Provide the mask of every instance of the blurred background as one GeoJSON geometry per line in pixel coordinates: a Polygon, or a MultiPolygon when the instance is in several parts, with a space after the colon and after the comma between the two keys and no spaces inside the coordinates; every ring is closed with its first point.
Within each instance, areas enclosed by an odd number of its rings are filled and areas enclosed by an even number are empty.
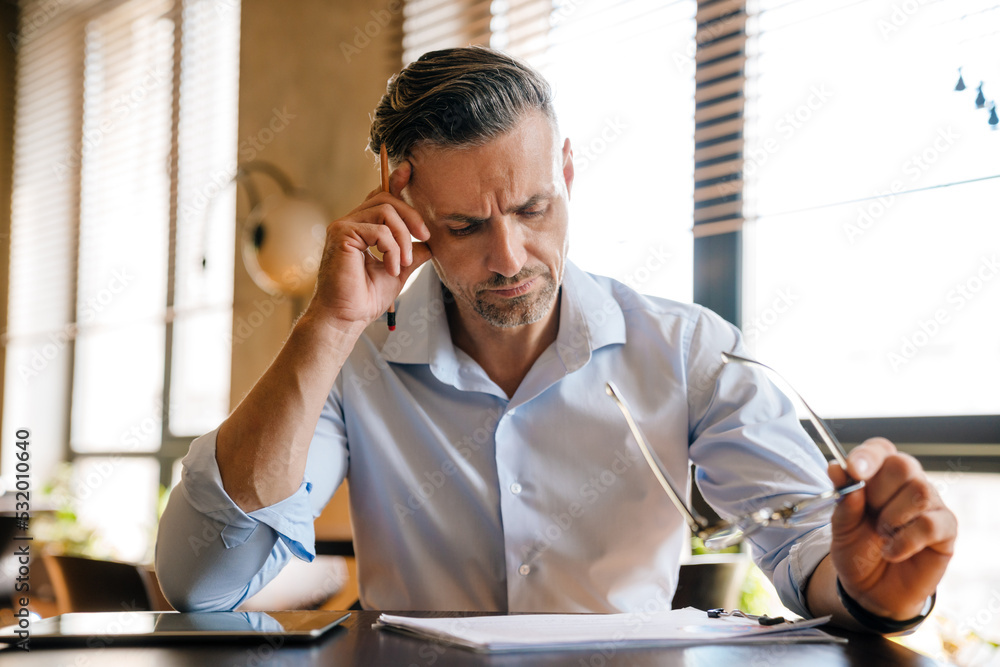
{"type": "MultiPolygon", "coordinates": [[[[376,159],[366,148],[369,118],[391,75],[427,50],[475,43],[503,49],[537,66],[554,85],[561,132],[573,142],[577,176],[572,199],[571,259],[588,271],[612,276],[646,293],[706,305],[741,327],[752,354],[781,371],[849,445],[882,434],[921,459],[961,523],[958,552],[939,594],[935,616],[909,643],[957,664],[1000,664],[1000,572],[990,565],[1000,457],[1000,144],[996,104],[1000,97],[1000,4],[995,0],[827,0],[294,0],[4,0],[0,8],[0,228],[0,485],[15,489],[19,428],[30,431],[31,531],[49,553],[144,565],[151,561],[156,522],[191,439],[219,425],[269,364],[311,292],[322,225],[354,207],[377,182],[376,159]]],[[[259,605],[350,604],[352,564],[346,499],[341,491],[317,526],[328,560],[297,576],[313,592],[295,599],[263,597],[259,605]]],[[[777,604],[753,569],[739,576],[746,605],[773,612],[777,604]]],[[[8,519],[14,506],[8,493],[0,510],[8,519]]]]}

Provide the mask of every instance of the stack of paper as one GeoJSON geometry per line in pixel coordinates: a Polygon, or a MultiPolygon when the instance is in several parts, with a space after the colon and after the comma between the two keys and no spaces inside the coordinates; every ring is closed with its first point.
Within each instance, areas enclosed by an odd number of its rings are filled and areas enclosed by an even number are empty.
{"type": "Polygon", "coordinates": [[[735,617],[709,618],[705,611],[690,608],[650,613],[593,614],[543,614],[434,618],[419,618],[382,614],[378,623],[383,627],[472,649],[487,652],[550,649],[569,649],[620,648],[728,643],[769,642],[846,642],[814,627],[828,622],[830,617],[764,626],[752,620],[735,617]]]}

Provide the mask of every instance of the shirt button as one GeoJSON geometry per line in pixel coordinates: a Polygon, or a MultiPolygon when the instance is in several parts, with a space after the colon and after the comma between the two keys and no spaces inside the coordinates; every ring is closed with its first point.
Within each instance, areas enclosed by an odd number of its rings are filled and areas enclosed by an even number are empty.
{"type": "Polygon", "coordinates": [[[522,490],[522,486],[518,483],[515,482],[510,485],[510,490],[512,494],[516,495],[520,494],[522,490]]]}
{"type": "Polygon", "coordinates": [[[516,408],[512,408],[507,412],[508,416],[512,417],[514,416],[516,412],[516,408]]]}
{"type": "Polygon", "coordinates": [[[527,576],[531,571],[531,567],[526,564],[522,564],[518,569],[518,573],[523,576],[527,576]]]}

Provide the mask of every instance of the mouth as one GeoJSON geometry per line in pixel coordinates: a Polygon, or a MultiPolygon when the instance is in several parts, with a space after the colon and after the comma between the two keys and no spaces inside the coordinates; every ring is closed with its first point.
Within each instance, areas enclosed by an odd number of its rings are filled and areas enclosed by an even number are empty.
{"type": "Polygon", "coordinates": [[[483,291],[501,298],[513,298],[524,295],[532,289],[538,280],[538,275],[516,285],[499,288],[490,288],[483,291]]]}

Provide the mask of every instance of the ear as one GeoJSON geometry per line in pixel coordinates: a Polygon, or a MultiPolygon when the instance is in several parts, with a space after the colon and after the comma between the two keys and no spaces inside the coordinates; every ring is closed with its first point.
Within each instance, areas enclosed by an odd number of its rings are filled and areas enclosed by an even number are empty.
{"type": "Polygon", "coordinates": [[[568,195],[570,194],[575,175],[573,161],[573,154],[570,141],[567,137],[564,142],[562,150],[562,169],[568,195]]]}

